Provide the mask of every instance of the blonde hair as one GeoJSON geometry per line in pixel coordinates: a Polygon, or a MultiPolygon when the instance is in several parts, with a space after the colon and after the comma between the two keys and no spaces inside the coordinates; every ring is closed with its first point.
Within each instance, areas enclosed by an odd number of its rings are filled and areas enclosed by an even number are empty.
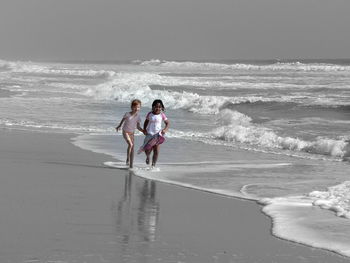
{"type": "Polygon", "coordinates": [[[141,101],[137,99],[134,99],[133,101],[132,99],[131,106],[132,107],[136,105],[140,105],[141,107],[141,101]]]}

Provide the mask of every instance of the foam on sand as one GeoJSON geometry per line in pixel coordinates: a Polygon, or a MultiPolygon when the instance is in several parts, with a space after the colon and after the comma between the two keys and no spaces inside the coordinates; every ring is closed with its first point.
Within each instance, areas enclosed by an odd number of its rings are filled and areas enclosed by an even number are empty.
{"type": "Polygon", "coordinates": [[[334,211],[337,216],[346,218],[350,220],[350,181],[346,181],[342,183],[328,188],[327,187],[327,191],[313,191],[308,195],[315,200],[313,204],[327,210],[334,211]]]}
{"type": "Polygon", "coordinates": [[[268,199],[261,200],[260,202],[265,205],[263,208],[263,212],[273,218],[273,234],[278,237],[317,248],[323,248],[343,255],[350,256],[349,238],[350,234],[350,220],[345,220],[341,218],[337,218],[331,213],[318,207],[313,206],[313,202],[311,198],[300,196],[295,197],[268,199]]]}

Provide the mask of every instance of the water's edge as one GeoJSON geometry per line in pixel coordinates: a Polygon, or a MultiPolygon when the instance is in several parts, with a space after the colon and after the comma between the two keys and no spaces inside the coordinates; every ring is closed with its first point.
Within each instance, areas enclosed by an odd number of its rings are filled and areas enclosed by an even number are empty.
{"type": "MultiPolygon", "coordinates": [[[[176,187],[180,187],[188,189],[207,193],[213,195],[220,196],[224,198],[231,198],[245,202],[254,202],[260,209],[261,214],[269,218],[271,223],[270,232],[271,235],[278,239],[307,247],[311,249],[318,249],[330,252],[345,258],[350,258],[350,253],[349,255],[342,253],[334,248],[334,250],[324,247],[312,245],[312,243],[304,242],[284,236],[280,234],[276,230],[279,226],[279,218],[267,209],[271,204],[263,202],[260,200],[242,196],[236,196],[228,194],[206,190],[205,189],[197,188],[191,185],[177,184],[174,182],[152,178],[148,178],[136,173],[130,169],[130,171],[133,175],[146,180],[153,180],[158,183],[162,183],[176,187]]],[[[101,150],[92,149],[76,142],[82,134],[76,134],[75,136],[71,137],[70,142],[75,146],[83,150],[85,150],[100,154],[108,155],[114,159],[118,162],[122,163],[122,160],[117,158],[116,156],[111,153],[105,152],[101,150]]],[[[322,212],[327,212],[331,213],[330,211],[315,207],[317,209],[322,212]]]]}

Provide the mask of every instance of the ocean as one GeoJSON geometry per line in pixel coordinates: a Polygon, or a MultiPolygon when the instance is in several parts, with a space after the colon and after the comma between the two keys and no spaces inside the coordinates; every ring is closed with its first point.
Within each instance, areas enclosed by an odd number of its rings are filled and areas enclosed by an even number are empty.
{"type": "MultiPolygon", "coordinates": [[[[138,176],[158,181],[231,197],[255,200],[263,206],[263,212],[273,219],[273,234],[284,239],[350,256],[350,60],[246,61],[187,61],[139,60],[119,62],[77,62],[73,63],[8,61],[0,60],[0,128],[76,134],[71,143],[81,148],[113,156],[120,163],[125,163],[126,145],[120,133],[116,133],[114,128],[120,121],[125,112],[130,110],[130,101],[136,98],[142,100],[142,121],[150,110],[153,99],[162,99],[166,109],[165,113],[172,125],[161,148],[157,168],[152,170],[144,169],[145,155],[136,155],[134,173],[138,176]]],[[[136,148],[142,144],[143,135],[138,132],[136,138],[136,148]]]]}

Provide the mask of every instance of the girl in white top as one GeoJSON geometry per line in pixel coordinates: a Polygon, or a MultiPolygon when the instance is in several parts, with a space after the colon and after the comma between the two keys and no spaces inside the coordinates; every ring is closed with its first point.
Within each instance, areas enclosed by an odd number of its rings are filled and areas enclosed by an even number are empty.
{"type": "MultiPolygon", "coordinates": [[[[154,100],[152,104],[152,111],[147,114],[144,124],[145,135],[146,135],[145,141],[147,141],[153,136],[157,134],[159,134],[163,135],[168,131],[170,123],[166,116],[165,117],[164,111],[165,109],[162,101],[160,100],[154,100]],[[162,129],[162,121],[164,121],[165,125],[165,129],[162,129]]],[[[157,161],[160,149],[160,144],[158,144],[153,146],[151,150],[147,150],[145,151],[146,155],[146,164],[149,164],[150,160],[150,154],[153,150],[152,165],[153,166],[155,166],[157,161]]]]}
{"type": "Polygon", "coordinates": [[[136,128],[140,131],[144,133],[144,130],[140,127],[141,119],[139,113],[141,106],[141,101],[136,99],[131,102],[131,112],[126,112],[123,117],[120,123],[116,128],[117,133],[123,124],[123,126],[122,131],[124,139],[128,145],[127,151],[127,155],[126,164],[131,168],[133,168],[134,150],[134,132],[136,128]]]}

